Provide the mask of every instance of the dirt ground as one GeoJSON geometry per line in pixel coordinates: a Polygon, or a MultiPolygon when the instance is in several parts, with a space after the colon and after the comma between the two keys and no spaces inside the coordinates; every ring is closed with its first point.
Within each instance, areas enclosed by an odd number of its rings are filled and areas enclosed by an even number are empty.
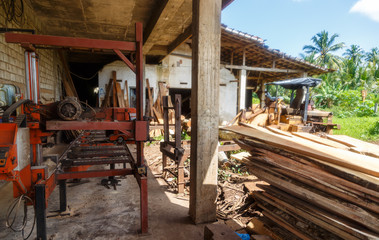
{"type": "MultiPolygon", "coordinates": [[[[89,179],[82,184],[76,185],[68,184],[67,191],[68,204],[72,212],[71,216],[47,218],[47,232],[49,240],[60,239],[161,239],[203,239],[204,225],[194,225],[188,215],[189,202],[187,197],[179,196],[169,189],[163,180],[154,176],[149,169],[148,182],[149,206],[149,234],[145,236],[138,235],[139,223],[139,188],[134,177],[130,176],[122,179],[116,191],[100,185],[101,178],[89,179]]],[[[0,187],[0,239],[22,239],[20,232],[14,232],[5,227],[5,216],[8,207],[12,200],[12,184],[6,184],[0,187]]],[[[48,215],[59,208],[59,190],[57,186],[48,201],[48,215]]],[[[160,156],[159,145],[151,145],[153,147],[146,147],[145,159],[149,162],[155,162],[160,156]]],[[[31,221],[30,220],[25,232],[30,230],[31,221]]],[[[28,212],[31,216],[34,211],[30,207],[28,212]]],[[[35,238],[35,229],[30,240],[35,238]]],[[[156,164],[154,172],[160,167],[156,164]]]]}

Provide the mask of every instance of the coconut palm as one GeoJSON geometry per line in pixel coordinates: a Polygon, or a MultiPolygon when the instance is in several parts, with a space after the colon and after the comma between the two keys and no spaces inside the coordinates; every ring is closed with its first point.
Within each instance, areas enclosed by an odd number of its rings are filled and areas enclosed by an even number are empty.
{"type": "Polygon", "coordinates": [[[373,65],[379,64],[379,50],[376,46],[375,48],[373,48],[368,52],[366,54],[366,61],[370,63],[373,63],[373,65]]]}
{"type": "Polygon", "coordinates": [[[337,34],[333,34],[329,39],[329,33],[324,30],[312,37],[311,40],[313,43],[313,45],[306,45],[302,48],[306,53],[310,53],[315,52],[317,56],[317,61],[321,66],[328,67],[333,67],[338,66],[338,57],[332,54],[334,52],[343,48],[344,47],[344,43],[343,42],[339,43],[335,43],[336,38],[340,36],[337,34]]]}
{"type": "Polygon", "coordinates": [[[349,49],[347,49],[343,55],[344,56],[348,58],[348,60],[351,60],[355,65],[359,65],[362,61],[362,57],[364,56],[364,52],[363,49],[358,46],[353,44],[354,45],[351,45],[349,49]]]}

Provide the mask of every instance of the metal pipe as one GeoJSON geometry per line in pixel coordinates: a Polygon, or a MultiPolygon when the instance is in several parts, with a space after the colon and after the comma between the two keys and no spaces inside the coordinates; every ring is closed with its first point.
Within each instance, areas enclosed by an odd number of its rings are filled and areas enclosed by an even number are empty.
{"type": "Polygon", "coordinates": [[[305,100],[304,113],[303,122],[306,123],[307,121],[308,106],[309,102],[309,86],[307,86],[306,98],[305,100]]]}

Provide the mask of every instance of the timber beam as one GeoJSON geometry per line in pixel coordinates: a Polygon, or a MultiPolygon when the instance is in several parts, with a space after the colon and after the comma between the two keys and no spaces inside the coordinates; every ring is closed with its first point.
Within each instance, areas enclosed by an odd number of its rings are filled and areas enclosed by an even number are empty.
{"type": "Polygon", "coordinates": [[[254,67],[249,66],[231,65],[225,65],[225,68],[232,69],[246,70],[250,71],[267,72],[287,73],[302,73],[305,71],[301,70],[286,69],[272,68],[254,67]]]}

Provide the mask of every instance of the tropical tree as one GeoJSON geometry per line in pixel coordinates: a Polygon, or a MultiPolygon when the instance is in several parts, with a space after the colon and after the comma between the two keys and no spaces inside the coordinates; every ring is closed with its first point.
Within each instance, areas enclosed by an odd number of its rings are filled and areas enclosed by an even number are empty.
{"type": "Polygon", "coordinates": [[[344,47],[344,43],[343,42],[339,43],[335,43],[336,39],[336,38],[340,36],[338,34],[334,34],[330,37],[329,38],[329,33],[324,30],[312,37],[311,40],[313,43],[313,45],[306,45],[302,48],[307,54],[315,53],[316,57],[317,63],[324,67],[334,67],[338,66],[339,59],[337,56],[333,55],[333,52],[335,52],[343,48],[344,47]]]}
{"type": "Polygon", "coordinates": [[[349,49],[347,49],[343,55],[343,56],[347,57],[348,60],[352,61],[355,65],[359,65],[362,61],[362,59],[365,53],[364,53],[363,49],[358,46],[359,45],[351,45],[349,49]]]}
{"type": "Polygon", "coordinates": [[[376,46],[376,48],[372,48],[371,51],[366,53],[366,61],[373,63],[374,63],[374,65],[378,64],[379,62],[379,50],[376,46]]]}

